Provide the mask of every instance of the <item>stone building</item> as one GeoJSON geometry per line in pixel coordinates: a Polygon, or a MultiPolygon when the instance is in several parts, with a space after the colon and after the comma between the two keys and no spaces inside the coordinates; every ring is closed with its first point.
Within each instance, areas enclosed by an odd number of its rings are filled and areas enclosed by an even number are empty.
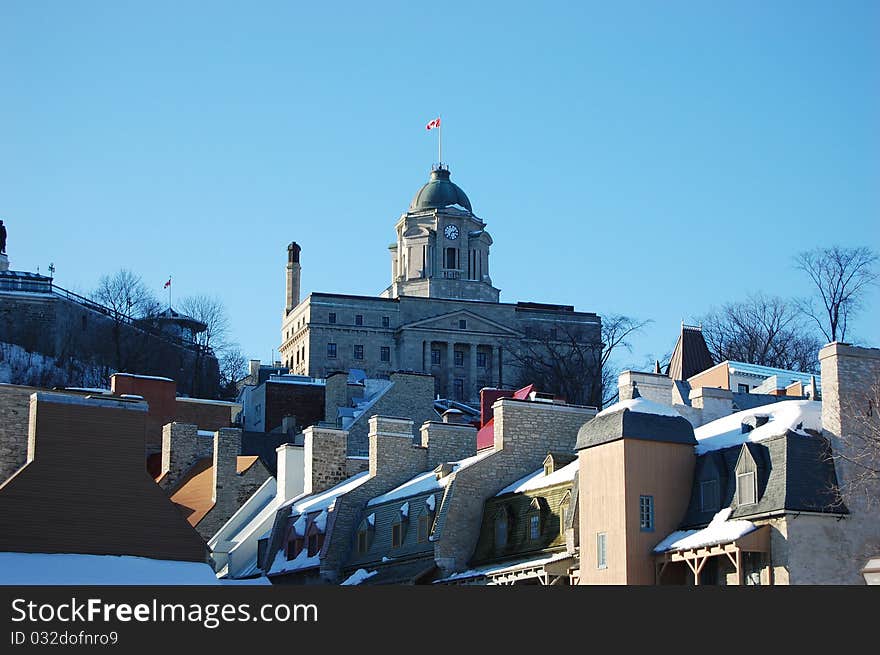
{"type": "Polygon", "coordinates": [[[594,313],[576,312],[573,306],[527,302],[501,303],[489,273],[490,237],[485,222],[474,213],[468,196],[450,180],[449,168],[437,167],[395,225],[396,239],[391,246],[391,284],[377,297],[313,292],[300,302],[301,246],[290,243],[286,271],[286,305],[282,316],[281,347],[282,364],[297,374],[321,378],[336,370],[364,369],[370,377],[384,377],[396,370],[412,370],[435,376],[435,394],[476,406],[482,387],[512,387],[520,383],[516,354],[525,342],[539,345],[572,335],[598,358],[601,348],[601,319],[594,313]]]}

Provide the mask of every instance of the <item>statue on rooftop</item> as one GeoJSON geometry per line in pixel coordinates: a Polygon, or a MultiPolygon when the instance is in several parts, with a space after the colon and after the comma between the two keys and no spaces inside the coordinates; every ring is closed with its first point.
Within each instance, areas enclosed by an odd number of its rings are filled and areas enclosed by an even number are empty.
{"type": "Polygon", "coordinates": [[[7,232],[2,220],[0,220],[0,254],[5,254],[6,250],[7,232]]]}

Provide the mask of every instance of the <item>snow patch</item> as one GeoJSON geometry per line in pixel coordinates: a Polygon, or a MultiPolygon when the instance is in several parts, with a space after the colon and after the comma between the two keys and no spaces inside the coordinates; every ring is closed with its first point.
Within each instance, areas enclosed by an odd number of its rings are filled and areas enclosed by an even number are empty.
{"type": "Polygon", "coordinates": [[[340,585],[359,585],[365,580],[375,575],[379,571],[368,571],[364,569],[358,569],[344,581],[340,585]]]}
{"type": "Polygon", "coordinates": [[[526,476],[506,487],[496,494],[498,496],[508,493],[515,493],[528,491],[572,481],[578,469],[578,459],[574,461],[554,472],[549,475],[544,475],[544,469],[542,468],[526,476]]]}
{"type": "Polygon", "coordinates": [[[598,417],[615,413],[628,409],[633,412],[675,417],[680,416],[676,410],[669,406],[641,397],[618,402],[603,410],[595,416],[598,417]]]}
{"type": "Polygon", "coordinates": [[[432,494],[426,499],[425,504],[429,511],[434,512],[436,505],[436,497],[432,494]]]}
{"type": "Polygon", "coordinates": [[[756,526],[749,521],[743,520],[728,521],[732,508],[728,507],[716,513],[707,527],[700,530],[675,531],[655,546],[654,551],[658,553],[676,550],[687,550],[731,542],[755,530],[756,526]]]}
{"type": "Polygon", "coordinates": [[[748,441],[755,442],[785,434],[788,430],[807,437],[805,430],[813,430],[818,432],[822,430],[821,410],[822,406],[821,402],[808,400],[792,400],[774,403],[738,412],[718,419],[695,429],[695,435],[698,442],[695,453],[700,454],[729,447],[740,445],[748,441]],[[742,433],[742,425],[747,419],[758,415],[769,416],[768,422],[747,432],[742,433]]]}
{"type": "Polygon", "coordinates": [[[407,500],[401,507],[399,511],[403,519],[407,519],[409,515],[409,503],[407,500]]]}

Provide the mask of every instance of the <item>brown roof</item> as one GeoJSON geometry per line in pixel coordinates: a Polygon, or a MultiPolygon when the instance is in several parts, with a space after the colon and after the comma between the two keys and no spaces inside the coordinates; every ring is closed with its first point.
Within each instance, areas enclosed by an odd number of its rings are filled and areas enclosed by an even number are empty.
{"type": "MultiPolygon", "coordinates": [[[[180,481],[170,496],[171,500],[180,508],[187,520],[192,526],[196,526],[214,506],[213,493],[213,457],[206,457],[197,461],[180,481]]],[[[236,471],[240,475],[245,472],[259,460],[259,456],[237,456],[236,471]]]]}
{"type": "Polygon", "coordinates": [[[707,346],[700,327],[682,325],[680,335],[667,368],[667,376],[674,380],[685,380],[715,365],[707,346]]]}

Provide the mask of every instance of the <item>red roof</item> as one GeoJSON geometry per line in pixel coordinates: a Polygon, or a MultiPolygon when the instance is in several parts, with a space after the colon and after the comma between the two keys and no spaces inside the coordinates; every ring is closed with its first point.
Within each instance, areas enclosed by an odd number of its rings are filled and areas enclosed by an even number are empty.
{"type": "MultiPolygon", "coordinates": [[[[494,415],[480,429],[477,434],[477,450],[485,448],[492,447],[494,443],[494,415]]],[[[526,400],[531,392],[535,390],[534,385],[529,385],[514,392],[512,398],[520,400],[526,400]]]]}

